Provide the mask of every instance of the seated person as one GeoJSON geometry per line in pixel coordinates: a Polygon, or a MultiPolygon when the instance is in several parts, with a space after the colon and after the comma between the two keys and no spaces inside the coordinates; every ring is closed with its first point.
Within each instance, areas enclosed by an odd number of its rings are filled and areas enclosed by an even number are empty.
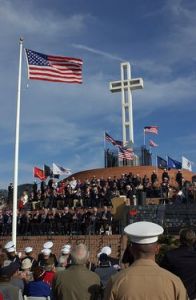
{"type": "Polygon", "coordinates": [[[44,268],[45,272],[42,278],[42,280],[46,283],[51,287],[55,276],[55,267],[53,258],[48,258],[48,259],[45,263],[44,268]]]}
{"type": "Polygon", "coordinates": [[[45,272],[43,268],[39,266],[37,267],[36,267],[33,273],[34,280],[28,283],[25,288],[24,294],[28,296],[41,297],[46,297],[51,296],[51,290],[49,285],[42,280],[45,272]]]}
{"type": "Polygon", "coordinates": [[[0,268],[0,292],[2,293],[3,297],[3,299],[12,299],[23,300],[22,294],[20,289],[18,288],[20,287],[14,286],[11,282],[11,280],[14,274],[19,271],[19,266],[17,263],[13,262],[12,262],[8,265],[0,268]]]}

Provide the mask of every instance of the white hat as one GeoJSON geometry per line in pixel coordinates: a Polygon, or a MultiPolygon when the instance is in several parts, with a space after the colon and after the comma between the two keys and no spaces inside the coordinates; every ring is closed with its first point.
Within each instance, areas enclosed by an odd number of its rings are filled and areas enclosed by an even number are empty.
{"type": "Polygon", "coordinates": [[[71,249],[71,245],[70,244],[67,244],[63,245],[62,249],[63,248],[67,247],[67,248],[71,249]]]}
{"type": "Polygon", "coordinates": [[[30,259],[28,258],[27,258],[23,260],[21,265],[21,269],[23,270],[30,269],[32,267],[32,263],[30,259]]]}
{"type": "Polygon", "coordinates": [[[7,251],[7,252],[12,253],[10,252],[15,252],[16,248],[15,250],[15,247],[10,247],[12,248],[8,248],[7,251]]]}
{"type": "Polygon", "coordinates": [[[5,250],[6,248],[6,250],[15,246],[13,242],[14,241],[10,241],[6,243],[4,247],[5,250]]]}
{"type": "Polygon", "coordinates": [[[51,241],[47,241],[49,242],[44,243],[43,248],[48,249],[52,248],[53,246],[53,242],[51,241]]]}
{"type": "Polygon", "coordinates": [[[29,253],[33,251],[33,248],[31,247],[27,247],[24,249],[25,253],[29,253]]]}
{"type": "Polygon", "coordinates": [[[150,244],[155,242],[158,240],[158,236],[162,234],[164,230],[160,225],[151,222],[143,221],[139,221],[141,222],[136,222],[125,227],[124,231],[130,238],[133,243],[142,244],[150,244]]]}
{"type": "Polygon", "coordinates": [[[107,246],[104,246],[101,250],[99,254],[98,252],[98,257],[102,254],[104,253],[105,254],[109,256],[109,254],[110,256],[112,252],[111,247],[107,246]]]}
{"type": "Polygon", "coordinates": [[[46,256],[50,255],[51,251],[51,249],[45,248],[41,251],[44,255],[48,255],[46,256]]]}
{"type": "Polygon", "coordinates": [[[61,250],[61,253],[64,254],[69,254],[71,250],[71,246],[67,244],[66,246],[65,244],[61,250]]]}

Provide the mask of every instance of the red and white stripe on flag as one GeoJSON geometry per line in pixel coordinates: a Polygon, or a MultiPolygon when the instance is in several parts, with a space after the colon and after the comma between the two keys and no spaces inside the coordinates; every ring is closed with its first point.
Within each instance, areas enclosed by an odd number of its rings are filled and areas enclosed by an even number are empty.
{"type": "Polygon", "coordinates": [[[158,134],[158,126],[145,126],[144,128],[144,132],[147,133],[151,133],[158,134]]]}
{"type": "Polygon", "coordinates": [[[26,53],[28,69],[28,78],[35,80],[42,80],[55,82],[74,83],[82,83],[82,68],[83,62],[81,59],[69,57],[48,55],[40,53],[27,49],[25,49],[26,53]]]}
{"type": "Polygon", "coordinates": [[[134,150],[130,148],[124,149],[120,147],[119,148],[118,158],[121,160],[123,159],[132,160],[133,160],[135,156],[133,151],[134,150]]]}
{"type": "Polygon", "coordinates": [[[152,147],[158,147],[158,143],[157,145],[153,140],[149,140],[149,145],[152,147]]]}

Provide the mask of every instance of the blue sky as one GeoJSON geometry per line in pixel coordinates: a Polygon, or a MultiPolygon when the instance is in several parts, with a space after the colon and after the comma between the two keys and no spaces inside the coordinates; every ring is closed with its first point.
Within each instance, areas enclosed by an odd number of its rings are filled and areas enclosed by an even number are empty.
{"type": "MultiPolygon", "coordinates": [[[[192,0],[156,0],[124,0],[120,2],[115,0],[100,1],[84,0],[63,0],[53,1],[0,0],[0,32],[1,42],[0,47],[1,57],[0,88],[1,92],[0,129],[0,188],[5,188],[13,180],[16,104],[19,50],[19,36],[24,37],[24,47],[47,54],[73,56],[83,59],[83,85],[77,85],[39,81],[28,81],[25,57],[23,56],[20,133],[19,183],[33,182],[32,170],[34,166],[42,167],[44,163],[50,166],[54,162],[75,172],[80,170],[103,167],[103,134],[105,130],[116,139],[122,139],[121,114],[121,94],[112,94],[109,90],[109,81],[120,80],[120,63],[127,60],[132,64],[132,77],[142,77],[144,81],[144,89],[133,92],[134,126],[135,146],[143,144],[143,127],[149,125],[159,125],[159,136],[148,136],[160,145],[156,152],[161,156],[169,155],[179,161],[183,155],[196,164],[196,138],[195,123],[196,107],[195,103],[196,89],[196,2],[192,0]]],[[[195,164],[192,169],[196,171],[195,164]]]]}

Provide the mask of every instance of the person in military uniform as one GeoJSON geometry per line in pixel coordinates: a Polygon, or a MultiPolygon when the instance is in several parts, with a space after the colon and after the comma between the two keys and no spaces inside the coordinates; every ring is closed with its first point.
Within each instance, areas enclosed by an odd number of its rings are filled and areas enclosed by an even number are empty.
{"type": "Polygon", "coordinates": [[[15,246],[13,242],[14,241],[10,241],[6,243],[4,247],[4,249],[6,253],[7,257],[9,261],[17,263],[20,267],[21,263],[19,256],[17,255],[15,246]]]}
{"type": "Polygon", "coordinates": [[[122,299],[127,300],[135,299],[140,300],[183,300],[188,300],[187,292],[181,280],[175,275],[163,269],[156,264],[155,257],[159,250],[159,246],[157,242],[158,238],[163,232],[163,228],[159,225],[150,222],[142,221],[133,223],[125,227],[125,233],[131,238],[131,251],[134,257],[134,262],[130,267],[123,270],[116,275],[111,277],[106,287],[104,300],[118,300],[122,299]]]}
{"type": "Polygon", "coordinates": [[[32,265],[31,267],[31,271],[33,271],[38,264],[37,260],[33,257],[33,248],[29,246],[24,249],[25,255],[24,257],[21,261],[22,264],[23,260],[27,259],[27,258],[31,261],[32,265]]]}
{"type": "Polygon", "coordinates": [[[54,265],[57,266],[58,264],[58,262],[55,254],[53,253],[52,252],[53,242],[51,241],[47,241],[47,242],[43,244],[43,248],[41,252],[38,256],[38,264],[39,266],[43,266],[45,265],[45,261],[49,258],[52,258],[54,262],[54,265]]]}

